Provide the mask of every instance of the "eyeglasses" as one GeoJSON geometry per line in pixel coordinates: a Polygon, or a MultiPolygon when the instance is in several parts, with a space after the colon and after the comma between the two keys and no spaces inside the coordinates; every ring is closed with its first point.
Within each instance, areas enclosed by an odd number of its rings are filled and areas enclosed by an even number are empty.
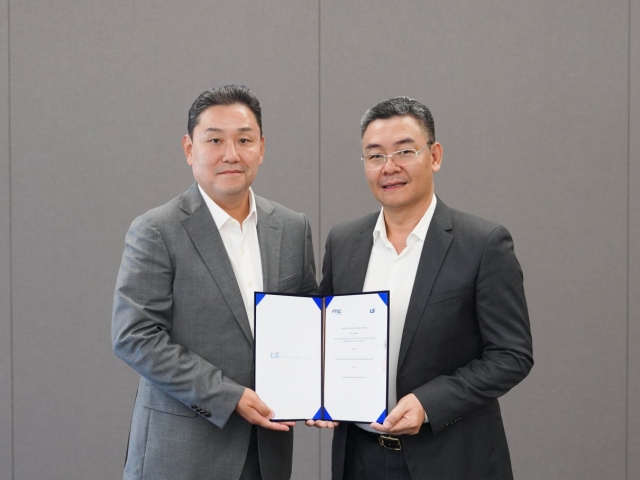
{"type": "Polygon", "coordinates": [[[386,164],[388,159],[392,159],[397,166],[404,167],[414,163],[420,153],[433,143],[429,142],[419,150],[411,149],[405,149],[397,151],[387,155],[379,153],[364,155],[361,156],[361,160],[367,170],[381,170],[386,164]]]}

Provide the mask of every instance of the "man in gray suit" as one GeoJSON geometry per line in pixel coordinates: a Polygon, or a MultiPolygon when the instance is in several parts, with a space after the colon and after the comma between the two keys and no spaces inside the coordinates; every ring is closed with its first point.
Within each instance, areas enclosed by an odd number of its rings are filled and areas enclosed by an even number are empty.
{"type": "Polygon", "coordinates": [[[378,103],[364,114],[361,124],[364,172],[372,193],[382,205],[382,211],[334,227],[327,237],[320,291],[325,295],[390,289],[389,386],[389,414],[383,424],[357,425],[307,421],[309,425],[334,428],[332,468],[333,480],[410,479],[512,479],[509,453],[497,399],[526,377],[533,364],[532,343],[521,268],[515,256],[511,236],[503,226],[447,207],[434,193],[433,176],[441,167],[442,147],[436,140],[433,118],[427,107],[408,97],[398,97],[378,103]]]}
{"type": "Polygon", "coordinates": [[[317,289],[310,228],[306,217],[253,194],[250,187],[265,156],[260,104],[254,94],[244,86],[231,85],[204,91],[189,110],[188,131],[182,142],[187,163],[191,166],[196,183],[179,197],[136,218],[129,229],[115,291],[112,327],[113,351],[141,375],[132,421],[124,478],[161,480],[234,479],[290,479],[294,423],[270,423],[273,413],[253,391],[253,291],[315,293],[317,289]]]}

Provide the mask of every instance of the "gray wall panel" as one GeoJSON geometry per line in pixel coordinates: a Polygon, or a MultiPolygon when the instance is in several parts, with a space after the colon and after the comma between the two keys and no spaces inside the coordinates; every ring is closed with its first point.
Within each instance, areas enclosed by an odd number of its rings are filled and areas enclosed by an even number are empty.
{"type": "MultiPolygon", "coordinates": [[[[512,232],[523,269],[532,322],[536,363],[531,376],[501,401],[516,478],[625,478],[640,478],[640,417],[633,407],[640,403],[640,144],[636,134],[640,125],[640,0],[540,2],[462,2],[290,0],[263,2],[190,0],[177,4],[144,1],[112,3],[32,0],[11,3],[11,16],[0,14],[0,416],[0,477],[4,480],[15,456],[16,478],[112,479],[120,477],[137,376],[110,352],[111,299],[127,226],[136,215],[179,195],[193,181],[180,147],[188,109],[197,94],[213,84],[244,83],[262,100],[267,152],[254,191],[309,215],[318,259],[322,257],[325,236],[335,223],[378,209],[362,176],[358,123],[365,110],[379,100],[404,93],[430,105],[445,154],[442,171],[436,176],[437,192],[447,204],[504,223],[512,232]],[[13,262],[13,340],[11,334],[9,262],[13,262]],[[14,396],[15,451],[12,444],[12,392],[14,396]]],[[[293,478],[330,478],[331,433],[297,426],[293,478]]],[[[0,0],[0,12],[9,12],[9,0],[0,0]]]]}
{"type": "Polygon", "coordinates": [[[640,0],[631,0],[630,61],[630,132],[629,145],[630,149],[629,208],[629,340],[629,360],[628,371],[629,381],[628,404],[628,448],[627,452],[628,466],[628,472],[627,479],[640,478],[640,415],[637,407],[640,403],[640,139],[638,135],[640,131],[640,0]]]}
{"type": "Polygon", "coordinates": [[[319,455],[320,459],[320,480],[331,480],[331,446],[333,435],[332,431],[326,430],[321,431],[320,444],[320,451],[319,455]]]}
{"type": "Polygon", "coordinates": [[[294,448],[293,455],[294,461],[291,479],[305,479],[314,480],[319,478],[319,472],[321,468],[319,453],[320,433],[317,428],[308,427],[299,421],[294,431],[294,448]]]}
{"type": "Polygon", "coordinates": [[[8,0],[0,0],[0,182],[0,471],[0,475],[10,475],[12,468],[12,389],[11,329],[10,250],[10,149],[9,124],[9,43],[8,0]]]}
{"type": "MultiPolygon", "coordinates": [[[[194,0],[180,3],[136,2],[81,2],[68,0],[54,4],[35,1],[12,4],[12,129],[14,193],[15,370],[16,478],[113,479],[121,475],[130,418],[135,392],[136,375],[112,354],[110,344],[111,301],[126,230],[135,216],[183,192],[193,181],[180,147],[190,104],[201,91],[213,85],[244,83],[254,90],[263,103],[267,152],[255,191],[310,215],[314,232],[318,236],[317,126],[318,112],[317,2],[280,1],[275,4],[241,1],[207,2],[194,0]]],[[[310,479],[318,475],[318,457],[306,457],[294,467],[297,476],[310,479]]],[[[296,450],[318,451],[319,435],[314,430],[297,435],[296,450]]]]}
{"type": "Polygon", "coordinates": [[[501,401],[516,477],[577,479],[624,478],[625,458],[626,334],[626,258],[628,1],[511,2],[507,1],[422,4],[418,2],[343,2],[323,0],[321,16],[321,223],[323,239],[335,223],[377,209],[362,176],[358,123],[364,111],[378,101],[396,95],[409,95],[431,106],[436,122],[436,136],[444,147],[443,170],[436,177],[436,192],[450,205],[504,223],[514,235],[516,251],[523,266],[532,323],[536,364],[531,376],[501,401]]]}

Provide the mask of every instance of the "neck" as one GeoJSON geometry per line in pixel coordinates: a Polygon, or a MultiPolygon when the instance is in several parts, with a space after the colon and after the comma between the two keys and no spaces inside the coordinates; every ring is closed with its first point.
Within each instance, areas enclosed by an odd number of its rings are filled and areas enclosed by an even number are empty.
{"type": "Polygon", "coordinates": [[[249,214],[250,209],[249,198],[248,195],[245,201],[237,205],[228,205],[230,206],[220,204],[221,208],[228,214],[237,221],[242,224],[249,214]]]}
{"type": "Polygon", "coordinates": [[[249,192],[247,191],[245,195],[239,198],[233,197],[217,198],[211,197],[216,203],[219,206],[231,217],[237,221],[242,225],[243,222],[249,214],[250,208],[249,192]]]}
{"type": "Polygon", "coordinates": [[[387,237],[399,254],[403,251],[406,246],[406,241],[411,232],[413,231],[428,209],[432,202],[433,195],[431,195],[426,203],[422,203],[412,208],[397,208],[397,209],[386,207],[383,210],[387,237]]]}

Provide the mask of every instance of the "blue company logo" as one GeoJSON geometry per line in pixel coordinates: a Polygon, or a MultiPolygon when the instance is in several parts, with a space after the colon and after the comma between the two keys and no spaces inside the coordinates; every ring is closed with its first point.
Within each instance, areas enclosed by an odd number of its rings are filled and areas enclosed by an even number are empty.
{"type": "Polygon", "coordinates": [[[291,354],[286,352],[277,351],[273,352],[270,352],[270,359],[287,360],[306,360],[310,358],[309,355],[299,354],[291,354]]]}
{"type": "Polygon", "coordinates": [[[372,313],[375,313],[375,308],[369,310],[371,314],[372,313]]]}
{"type": "Polygon", "coordinates": [[[339,315],[341,315],[341,309],[333,309],[332,312],[332,314],[339,315]]]}

